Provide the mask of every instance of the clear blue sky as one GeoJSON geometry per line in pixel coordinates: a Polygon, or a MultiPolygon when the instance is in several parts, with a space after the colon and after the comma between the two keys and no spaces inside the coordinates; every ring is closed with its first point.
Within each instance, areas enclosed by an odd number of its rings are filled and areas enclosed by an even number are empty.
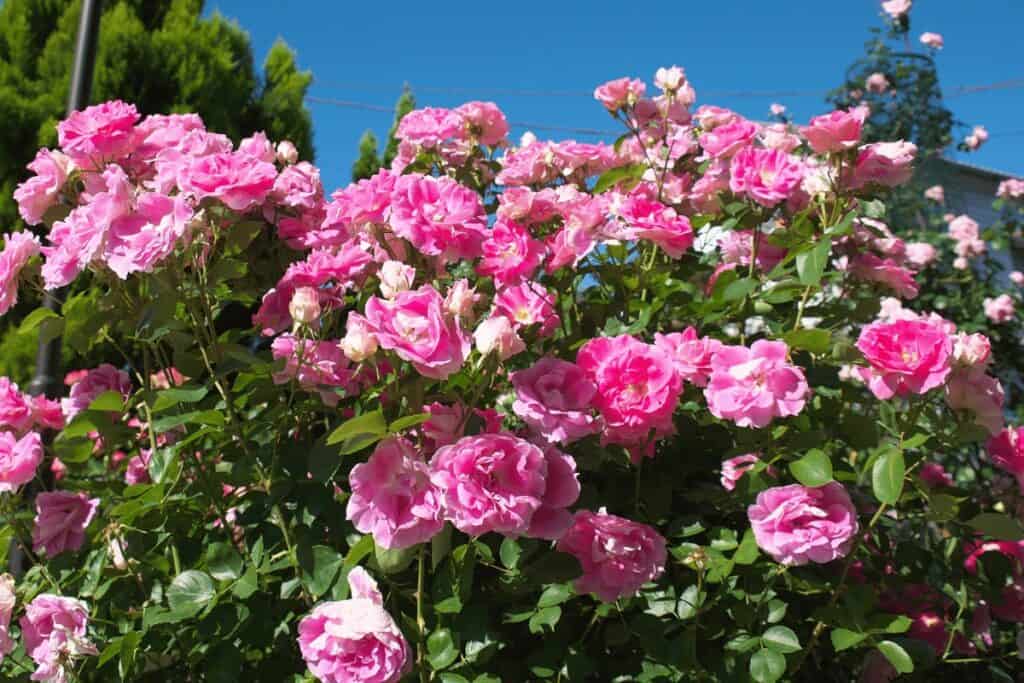
{"type": "MultiPolygon", "coordinates": [[[[772,100],[786,105],[799,122],[828,110],[821,95],[736,97],[728,91],[826,91],[841,82],[845,69],[861,52],[870,26],[880,24],[878,0],[685,0],[626,2],[559,0],[488,3],[475,0],[349,2],[345,0],[208,0],[207,9],[234,19],[250,33],[259,62],[279,36],[297,51],[299,65],[315,74],[310,95],[391,107],[405,81],[413,87],[419,105],[454,106],[468,99],[495,100],[511,121],[608,130],[616,126],[596,101],[580,95],[531,97],[487,91],[506,89],[587,93],[604,80],[625,75],[643,77],[649,84],[658,65],[683,65],[698,94],[698,102],[730,107],[749,117],[765,117],[772,100]],[[465,88],[466,92],[435,92],[431,88],[465,88]]],[[[912,12],[912,37],[930,30],[944,35],[946,46],[937,56],[943,88],[1024,78],[1024,3],[1020,0],[916,0],[912,12]]],[[[982,150],[961,159],[1024,177],[1024,88],[960,96],[946,101],[959,121],[984,124],[993,136],[982,150]]],[[[328,191],[347,183],[359,136],[368,128],[383,138],[391,121],[391,114],[311,103],[318,160],[328,191]]],[[[540,137],[574,137],[567,133],[537,131],[540,137]]]]}

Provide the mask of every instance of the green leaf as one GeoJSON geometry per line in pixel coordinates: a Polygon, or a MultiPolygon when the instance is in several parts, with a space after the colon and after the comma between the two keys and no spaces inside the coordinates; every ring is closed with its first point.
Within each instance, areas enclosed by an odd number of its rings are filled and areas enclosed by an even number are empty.
{"type": "Polygon", "coordinates": [[[444,669],[453,663],[459,657],[459,651],[454,642],[451,631],[446,628],[436,630],[427,637],[427,647],[428,661],[434,670],[444,669]]]}
{"type": "Polygon", "coordinates": [[[214,600],[216,594],[210,576],[199,570],[189,570],[177,575],[167,590],[167,598],[172,611],[180,618],[184,619],[196,615],[214,600]]]}
{"type": "Polygon", "coordinates": [[[379,409],[350,419],[334,430],[327,439],[327,445],[335,445],[340,444],[340,453],[344,455],[356,452],[374,443],[384,437],[387,433],[387,424],[383,414],[379,409]]]}
{"type": "Polygon", "coordinates": [[[464,677],[458,674],[450,673],[441,673],[440,676],[441,683],[470,683],[470,681],[464,677]]]}
{"type": "Polygon", "coordinates": [[[732,558],[735,563],[741,565],[749,565],[754,563],[759,555],[759,551],[754,534],[751,529],[747,529],[738,548],[732,558]]]}
{"type": "Polygon", "coordinates": [[[631,179],[639,179],[647,167],[643,164],[636,163],[618,167],[608,170],[600,176],[596,182],[592,191],[594,194],[598,194],[610,188],[624,180],[631,179]]]}
{"type": "Polygon", "coordinates": [[[180,465],[175,449],[170,447],[159,448],[151,453],[147,468],[153,483],[160,484],[171,479],[177,472],[180,465]]]}
{"type": "Polygon", "coordinates": [[[807,251],[802,252],[796,256],[796,265],[798,277],[801,283],[807,286],[817,286],[821,280],[828,262],[831,248],[831,241],[827,238],[822,238],[816,245],[807,251]]]}
{"type": "Polygon", "coordinates": [[[758,281],[750,278],[743,278],[729,284],[723,291],[721,297],[722,301],[728,302],[741,300],[753,292],[758,286],[758,281]]]}
{"type": "Polygon", "coordinates": [[[182,403],[194,403],[203,399],[208,394],[208,388],[203,386],[193,387],[182,386],[180,387],[169,388],[158,392],[156,399],[153,404],[152,409],[155,413],[182,403]]]}
{"type": "Polygon", "coordinates": [[[560,619],[562,614],[561,608],[557,606],[551,606],[538,609],[529,620],[529,628],[530,632],[535,634],[543,632],[545,627],[552,632],[560,619]]]}
{"type": "Polygon", "coordinates": [[[499,556],[503,565],[509,569],[516,569],[522,554],[522,549],[516,540],[506,537],[502,542],[499,551],[499,556]]]}
{"type": "Polygon", "coordinates": [[[763,648],[752,656],[749,667],[751,678],[758,683],[775,683],[785,672],[786,666],[785,657],[777,652],[763,648]]]}
{"type": "Polygon", "coordinates": [[[227,543],[220,542],[208,546],[205,554],[207,571],[217,580],[231,580],[236,579],[240,576],[242,569],[242,559],[237,550],[227,543]]]}
{"type": "Polygon", "coordinates": [[[103,392],[90,403],[88,409],[91,410],[106,412],[122,412],[124,409],[124,398],[120,392],[111,390],[103,392]]]}
{"type": "Polygon", "coordinates": [[[41,307],[34,310],[25,317],[19,327],[19,333],[28,333],[41,325],[46,320],[61,319],[60,315],[54,311],[44,307],[41,307]]]}
{"type": "Polygon", "coordinates": [[[762,636],[762,642],[763,646],[775,651],[785,654],[799,651],[801,648],[798,637],[790,628],[781,625],[777,625],[769,628],[762,636]]]}
{"type": "Polygon", "coordinates": [[[397,433],[409,428],[422,424],[430,419],[430,413],[421,413],[417,414],[404,416],[390,423],[388,430],[391,433],[397,433]]]}
{"type": "Polygon", "coordinates": [[[899,673],[912,673],[914,669],[913,661],[907,652],[898,644],[892,641],[886,640],[879,643],[877,647],[896,670],[899,673]]]}
{"type": "Polygon", "coordinates": [[[833,472],[831,460],[821,449],[811,449],[801,458],[789,464],[790,473],[802,484],[809,487],[819,487],[833,480],[833,472]]]}
{"type": "Polygon", "coordinates": [[[398,573],[406,569],[412,562],[415,558],[420,546],[414,546],[398,549],[386,549],[378,545],[375,548],[375,558],[378,566],[384,574],[393,574],[398,573]]]}
{"type": "Polygon", "coordinates": [[[864,633],[860,633],[847,629],[841,628],[837,628],[832,630],[830,635],[833,646],[836,651],[841,651],[855,647],[867,638],[868,634],[864,633]]]}
{"type": "Polygon", "coordinates": [[[982,513],[969,520],[967,524],[974,529],[996,540],[1017,542],[1024,539],[1024,530],[1017,521],[1005,514],[999,513],[982,513]]]}
{"type": "Polygon", "coordinates": [[[246,600],[254,594],[258,588],[258,575],[256,569],[250,565],[238,580],[233,584],[232,593],[241,600],[246,600]]]}
{"type": "Polygon", "coordinates": [[[219,411],[213,410],[195,411],[177,415],[170,415],[153,421],[153,430],[158,433],[163,433],[180,426],[187,424],[200,424],[216,426],[223,426],[227,423],[224,417],[219,411]]]}
{"type": "Polygon", "coordinates": [[[902,450],[893,447],[877,458],[872,469],[872,485],[875,496],[880,502],[892,505],[898,501],[903,490],[905,471],[905,464],[902,450]]]}
{"type": "Polygon", "coordinates": [[[823,354],[829,351],[831,347],[831,334],[828,330],[820,329],[800,329],[789,332],[783,336],[784,341],[792,348],[803,349],[815,354],[823,354]]]}
{"type": "Polygon", "coordinates": [[[543,592],[539,599],[537,604],[538,608],[544,608],[562,604],[570,598],[573,594],[571,587],[567,584],[556,584],[547,587],[543,592]]]}
{"type": "Polygon", "coordinates": [[[303,572],[302,578],[303,584],[315,598],[324,595],[330,590],[344,563],[344,559],[342,555],[332,548],[324,545],[315,545],[307,555],[300,555],[303,572]]]}

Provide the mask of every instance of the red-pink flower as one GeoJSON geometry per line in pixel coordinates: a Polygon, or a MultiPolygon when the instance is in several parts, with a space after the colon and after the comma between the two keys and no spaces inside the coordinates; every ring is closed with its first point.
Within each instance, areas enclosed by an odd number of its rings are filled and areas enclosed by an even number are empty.
{"type": "Polygon", "coordinates": [[[722,347],[721,342],[710,337],[699,337],[696,329],[690,325],[682,333],[655,334],[655,346],[668,355],[680,377],[698,387],[705,387],[711,374],[711,360],[715,352],[722,347]]]}
{"type": "Polygon", "coordinates": [[[952,478],[940,463],[929,462],[922,465],[918,473],[919,479],[927,486],[931,488],[943,488],[955,486],[952,478]]]}
{"type": "Polygon", "coordinates": [[[925,320],[899,320],[888,323],[872,322],[863,328],[856,346],[864,355],[870,367],[860,369],[859,373],[875,396],[883,400],[897,396],[904,397],[914,394],[923,394],[944,384],[951,368],[953,344],[948,334],[933,323],[925,320]]]}
{"type": "Polygon", "coordinates": [[[841,484],[833,481],[819,487],[811,488],[796,484],[771,488],[759,493],[755,504],[748,507],[748,516],[758,546],[776,561],[787,566],[797,566],[812,563],[824,564],[846,556],[852,548],[858,528],[857,514],[849,495],[841,484]]]}
{"type": "Polygon", "coordinates": [[[620,598],[634,595],[645,583],[656,580],[663,573],[667,557],[665,540],[653,527],[610,514],[603,508],[596,513],[586,510],[578,510],[569,529],[558,541],[557,550],[574,555],[582,566],[583,574],[575,583],[575,590],[581,594],[592,593],[605,602],[614,602],[620,598]]]}
{"type": "Polygon", "coordinates": [[[804,174],[803,166],[794,158],[779,149],[760,149],[748,147],[736,152],[731,161],[729,187],[735,194],[744,195],[766,207],[772,207],[787,199],[795,188],[799,187],[804,174]]]}
{"type": "Polygon", "coordinates": [[[149,483],[151,480],[148,468],[152,453],[151,449],[140,449],[140,453],[130,458],[127,464],[124,477],[125,483],[129,485],[133,485],[149,483]]]}
{"type": "Polygon", "coordinates": [[[0,377],[0,428],[8,429],[20,434],[24,433],[32,428],[34,422],[32,408],[31,399],[20,391],[17,385],[12,382],[6,377],[0,377]]]}
{"type": "Polygon", "coordinates": [[[766,427],[774,418],[793,416],[801,412],[809,395],[809,388],[802,370],[787,361],[788,347],[784,342],[759,340],[750,347],[722,345],[712,356],[710,380],[704,390],[710,412],[717,417],[730,420],[742,427],[766,427]]]}
{"type": "Polygon", "coordinates": [[[914,299],[918,295],[919,287],[912,271],[890,258],[881,258],[871,253],[865,252],[856,255],[850,265],[850,274],[855,278],[862,281],[876,283],[891,290],[898,296],[904,299],[914,299]]]}
{"type": "Polygon", "coordinates": [[[12,432],[4,431],[0,433],[0,493],[16,491],[19,487],[31,481],[35,476],[36,471],[43,458],[42,444],[40,435],[35,432],[29,432],[19,439],[12,432]]]}
{"type": "Polygon", "coordinates": [[[368,300],[365,310],[366,318],[380,346],[395,353],[401,358],[411,363],[421,375],[437,379],[443,379],[458,371],[470,350],[470,342],[457,319],[445,311],[442,296],[429,284],[414,290],[402,292],[390,301],[372,297],[368,300]]]}
{"type": "Polygon", "coordinates": [[[592,405],[596,392],[596,387],[586,376],[583,370],[573,363],[545,356],[529,368],[512,373],[509,378],[517,394],[512,411],[550,443],[567,444],[599,431],[600,425],[592,414],[592,405]]]}
{"type": "Polygon", "coordinates": [[[626,77],[609,81],[597,87],[594,92],[594,97],[605,106],[608,111],[614,112],[626,106],[635,104],[644,95],[646,88],[645,84],[638,79],[631,79],[626,77]]]}
{"type": "Polygon", "coordinates": [[[52,558],[66,551],[77,551],[82,545],[85,539],[85,530],[96,514],[100,500],[98,498],[90,499],[83,493],[74,493],[66,491],[40,492],[36,498],[36,515],[32,532],[33,548],[36,552],[45,552],[47,556],[52,558]]]}
{"type": "Polygon", "coordinates": [[[102,167],[103,162],[113,160],[127,155],[138,141],[134,127],[140,116],[134,106],[118,100],[114,100],[73,112],[57,125],[58,141],[63,151],[81,167],[90,168],[102,167]]]}
{"type": "Polygon", "coordinates": [[[847,110],[836,110],[828,114],[814,117],[810,121],[809,125],[802,128],[801,132],[812,149],[819,154],[842,151],[856,147],[859,143],[867,111],[860,107],[847,110]]]}
{"type": "Polygon", "coordinates": [[[73,166],[69,158],[60,152],[41,148],[32,162],[28,164],[28,169],[34,172],[34,176],[18,185],[13,195],[18,205],[19,213],[27,224],[36,225],[42,222],[45,212],[59,201],[61,191],[73,166]]]}
{"type": "Polygon", "coordinates": [[[571,516],[565,508],[574,503],[580,492],[575,463],[571,457],[551,447],[544,449],[508,433],[498,433],[463,437],[454,444],[441,447],[430,460],[431,482],[440,489],[446,518],[459,530],[475,537],[491,531],[512,537],[524,535],[552,540],[558,538],[571,523],[571,516]]]}
{"type": "Polygon", "coordinates": [[[210,198],[218,199],[229,208],[238,211],[245,211],[262,202],[273,188],[277,173],[275,166],[252,155],[239,151],[232,153],[221,153],[193,158],[179,174],[178,183],[182,190],[199,200],[210,198]]]}
{"type": "Polygon", "coordinates": [[[346,516],[360,532],[372,534],[376,545],[389,549],[405,548],[427,541],[442,529],[443,523],[439,493],[430,481],[429,468],[410,442],[394,436],[379,443],[366,463],[356,464],[349,476],[351,495],[348,502],[346,516]]]}
{"type": "Polygon", "coordinates": [[[285,359],[285,366],[273,375],[274,384],[283,384],[295,378],[304,390],[318,392],[324,403],[333,406],[338,403],[340,396],[334,389],[341,389],[354,394],[358,385],[354,384],[354,373],[338,342],[300,339],[290,334],[285,334],[276,338],[271,345],[272,356],[276,359],[285,359]]]}
{"type": "Polygon", "coordinates": [[[480,248],[485,235],[485,217],[479,194],[447,177],[436,178],[417,174],[403,176],[396,181],[392,199],[391,225],[395,234],[409,241],[418,251],[431,256],[438,256],[445,261],[474,258],[480,254],[480,248]]]}
{"type": "Polygon", "coordinates": [[[995,466],[1016,477],[1022,493],[1024,493],[1024,427],[1008,427],[987,441],[987,448],[990,458],[995,466]]]}
{"type": "Polygon", "coordinates": [[[73,679],[68,676],[69,672],[74,670],[74,659],[86,655],[98,655],[98,650],[88,638],[89,610],[85,603],[77,599],[49,594],[39,594],[25,608],[25,614],[20,620],[26,653],[33,659],[38,667],[31,677],[32,680],[62,683],[73,679]]]}
{"type": "Polygon", "coordinates": [[[492,229],[488,231],[482,245],[483,257],[477,267],[477,272],[484,276],[492,276],[498,286],[517,283],[525,279],[530,279],[537,269],[545,252],[545,244],[531,236],[528,230],[520,224],[499,218],[492,229]]]}

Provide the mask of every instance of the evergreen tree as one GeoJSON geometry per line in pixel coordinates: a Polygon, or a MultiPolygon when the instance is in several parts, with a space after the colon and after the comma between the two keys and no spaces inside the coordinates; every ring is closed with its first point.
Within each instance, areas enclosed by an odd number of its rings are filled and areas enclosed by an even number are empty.
{"type": "Polygon", "coordinates": [[[352,167],[352,180],[356,181],[369,178],[375,174],[381,167],[382,163],[381,159],[378,155],[378,141],[374,133],[370,130],[366,130],[360,139],[359,144],[359,155],[352,167]]]}
{"type": "Polygon", "coordinates": [[[368,130],[364,133],[359,142],[359,155],[352,168],[352,180],[358,180],[371,177],[382,167],[389,167],[398,152],[398,142],[395,136],[401,119],[416,107],[416,101],[409,86],[405,85],[395,107],[395,115],[393,123],[389,131],[383,157],[379,153],[379,143],[373,132],[368,130]]]}

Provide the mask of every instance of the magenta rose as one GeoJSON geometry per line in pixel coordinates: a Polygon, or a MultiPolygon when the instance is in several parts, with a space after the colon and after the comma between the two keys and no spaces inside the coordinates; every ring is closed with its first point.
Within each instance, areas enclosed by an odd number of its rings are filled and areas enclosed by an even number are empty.
{"type": "Polygon", "coordinates": [[[558,550],[575,556],[582,566],[583,574],[575,583],[575,589],[579,594],[594,593],[604,602],[614,602],[620,598],[634,595],[644,583],[655,580],[663,573],[667,557],[665,540],[653,527],[610,514],[603,508],[596,513],[586,510],[579,510],[574,517],[572,527],[558,540],[558,550]]]}
{"type": "Polygon", "coordinates": [[[698,387],[705,387],[711,373],[711,360],[715,352],[723,346],[719,341],[709,337],[698,337],[697,330],[691,326],[680,333],[655,334],[655,346],[668,355],[680,377],[698,387]]]}
{"type": "Polygon", "coordinates": [[[888,323],[872,322],[863,328],[856,345],[871,366],[859,369],[860,375],[877,398],[884,400],[896,396],[905,397],[911,394],[922,394],[943,384],[951,370],[953,343],[948,334],[936,325],[925,320],[899,320],[888,323]]]}
{"type": "Polygon", "coordinates": [[[688,218],[677,214],[675,210],[654,199],[641,196],[631,196],[624,199],[618,208],[617,213],[625,225],[623,236],[628,239],[645,239],[651,241],[665,252],[670,258],[679,259],[694,243],[693,231],[688,218]]]}
{"type": "Polygon", "coordinates": [[[464,437],[453,444],[439,448],[430,464],[432,482],[440,489],[446,518],[460,531],[476,537],[492,531],[511,537],[524,535],[554,540],[569,526],[572,517],[565,508],[575,502],[580,492],[574,459],[552,448],[544,449],[508,433],[498,433],[464,437]]]}
{"type": "Polygon", "coordinates": [[[774,418],[794,416],[801,412],[809,395],[809,388],[802,369],[787,362],[788,346],[783,342],[758,340],[749,348],[738,346],[723,346],[715,352],[711,362],[712,373],[704,392],[710,412],[718,418],[731,420],[741,427],[766,427],[774,418]]]}
{"type": "Polygon", "coordinates": [[[63,151],[81,167],[90,168],[102,167],[102,162],[126,156],[138,141],[134,126],[140,117],[134,106],[118,100],[114,100],[73,112],[57,125],[58,141],[63,151]]]}
{"type": "Polygon", "coordinates": [[[740,149],[750,143],[758,132],[758,125],[741,117],[735,120],[715,127],[711,130],[703,133],[699,137],[700,144],[709,157],[715,157],[728,158],[740,149]]]}
{"type": "Polygon", "coordinates": [[[438,256],[445,261],[476,258],[481,252],[481,245],[486,233],[486,218],[479,194],[447,177],[436,178],[417,174],[401,176],[396,182],[392,196],[391,226],[395,234],[409,241],[416,250],[431,256],[438,256]]]}
{"type": "Polygon", "coordinates": [[[29,432],[19,439],[11,432],[0,432],[0,493],[16,491],[19,487],[29,482],[34,478],[36,470],[43,459],[43,452],[41,438],[37,432],[29,432]]]}
{"type": "Polygon", "coordinates": [[[397,436],[380,442],[366,463],[356,464],[349,476],[351,495],[348,502],[346,516],[360,532],[372,534],[376,545],[389,549],[405,548],[428,540],[441,530],[444,524],[438,491],[430,481],[429,469],[412,444],[397,436]]]}
{"type": "Polygon", "coordinates": [[[0,428],[8,429],[21,434],[32,428],[34,422],[31,398],[20,391],[18,385],[12,382],[6,377],[0,377],[0,428]]]}
{"type": "Polygon", "coordinates": [[[351,598],[346,600],[321,603],[299,622],[298,641],[301,654],[314,677],[324,683],[397,683],[411,667],[410,648],[397,624],[383,608],[383,598],[375,582],[363,568],[357,566],[348,573],[351,598]]]}
{"type": "Polygon", "coordinates": [[[103,364],[98,367],[88,371],[86,375],[72,386],[68,398],[62,399],[62,407],[65,417],[69,421],[82,411],[87,409],[94,399],[108,391],[119,392],[126,401],[131,392],[131,382],[127,373],[116,368],[109,364],[103,364]]]}
{"type": "Polygon", "coordinates": [[[415,290],[400,292],[390,301],[371,296],[365,307],[365,316],[380,347],[392,351],[401,358],[411,363],[421,375],[437,379],[444,379],[460,369],[471,348],[469,337],[463,331],[459,321],[445,310],[443,297],[428,283],[415,290]]]}
{"type": "Polygon", "coordinates": [[[1024,493],[1024,427],[1007,427],[987,442],[987,448],[991,461],[995,466],[1016,477],[1022,493],[1024,493]]]}
{"type": "Polygon", "coordinates": [[[545,252],[544,243],[532,237],[527,229],[520,224],[499,218],[482,243],[483,257],[477,267],[477,272],[483,276],[492,276],[498,286],[517,283],[521,281],[531,279],[539,266],[545,252]]]}
{"type": "Polygon", "coordinates": [[[748,507],[748,515],[758,546],[777,562],[789,566],[803,565],[811,562],[821,564],[846,556],[852,548],[858,528],[857,514],[850,498],[843,486],[833,481],[819,487],[811,488],[796,484],[771,488],[759,493],[755,504],[748,507]]]}
{"type": "Polygon", "coordinates": [[[737,195],[744,195],[765,207],[773,207],[785,200],[799,187],[804,175],[804,167],[798,160],[779,149],[762,149],[747,147],[736,153],[730,164],[729,188],[737,195]]]}
{"type": "Polygon", "coordinates": [[[549,442],[567,444],[599,431],[599,423],[592,414],[591,405],[596,393],[596,387],[587,377],[583,370],[572,363],[549,357],[544,357],[529,368],[512,373],[510,379],[516,391],[516,399],[513,405],[514,413],[549,442]]]}
{"type": "Polygon", "coordinates": [[[192,195],[197,199],[214,198],[236,211],[245,211],[262,202],[273,189],[277,173],[275,166],[252,155],[240,152],[219,153],[193,158],[179,173],[178,183],[183,191],[192,195]]]}
{"type": "Polygon", "coordinates": [[[25,608],[25,613],[20,622],[26,652],[38,666],[31,678],[37,681],[51,681],[59,683],[69,680],[68,672],[74,670],[73,659],[84,655],[98,655],[98,650],[88,638],[89,610],[85,603],[77,599],[49,594],[37,595],[25,608]]]}
{"type": "Polygon", "coordinates": [[[77,551],[84,542],[86,529],[96,514],[100,499],[90,499],[83,493],[74,493],[65,491],[40,492],[36,498],[36,515],[32,532],[33,548],[36,552],[44,551],[51,558],[66,551],[77,551]]]}

